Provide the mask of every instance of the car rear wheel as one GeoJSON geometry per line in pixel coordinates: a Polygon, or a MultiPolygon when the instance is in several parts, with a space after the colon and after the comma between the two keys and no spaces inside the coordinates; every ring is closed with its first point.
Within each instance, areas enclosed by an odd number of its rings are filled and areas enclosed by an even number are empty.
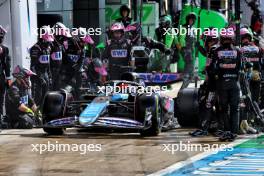
{"type": "Polygon", "coordinates": [[[178,96],[175,100],[175,116],[176,116],[181,127],[197,127],[199,123],[199,100],[198,89],[194,88],[186,88],[179,91],[178,96]]]}

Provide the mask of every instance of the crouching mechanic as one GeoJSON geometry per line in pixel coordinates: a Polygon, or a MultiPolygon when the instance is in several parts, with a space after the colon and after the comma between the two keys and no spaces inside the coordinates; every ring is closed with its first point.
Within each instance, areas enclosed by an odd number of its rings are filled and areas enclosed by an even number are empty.
{"type": "Polygon", "coordinates": [[[11,128],[28,129],[29,129],[36,125],[37,121],[35,117],[35,113],[37,112],[37,107],[29,92],[30,86],[30,82],[29,80],[30,76],[36,75],[36,74],[29,70],[18,66],[14,69],[13,76],[16,80],[11,84],[9,89],[7,91],[5,104],[6,102],[6,111],[9,121],[11,128]]]}

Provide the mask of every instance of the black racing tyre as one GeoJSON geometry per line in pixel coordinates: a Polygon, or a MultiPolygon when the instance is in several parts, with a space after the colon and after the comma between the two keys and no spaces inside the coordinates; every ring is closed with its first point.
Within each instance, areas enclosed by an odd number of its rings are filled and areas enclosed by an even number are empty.
{"type": "Polygon", "coordinates": [[[185,88],[181,90],[180,90],[176,99],[175,100],[175,116],[177,117],[179,125],[182,127],[197,127],[199,124],[199,100],[198,89],[196,88],[185,88]]]}
{"type": "Polygon", "coordinates": [[[45,97],[44,99],[44,103],[42,109],[42,113],[45,118],[45,122],[49,122],[49,121],[60,118],[63,116],[63,112],[65,101],[65,97],[62,93],[58,91],[53,91],[55,92],[48,92],[45,97]]]}
{"type": "MultiPolygon", "coordinates": [[[[65,100],[65,96],[61,93],[57,91],[55,92],[51,92],[47,93],[44,99],[43,110],[42,115],[43,113],[43,123],[44,125],[49,122],[56,119],[61,118],[63,115],[64,104],[65,100]]],[[[43,130],[50,135],[60,135],[64,134],[65,130],[65,128],[50,128],[44,127],[43,130]]]]}
{"type": "Polygon", "coordinates": [[[63,135],[64,134],[66,129],[64,128],[43,128],[44,132],[45,132],[49,135],[63,135]]]}
{"type": "Polygon", "coordinates": [[[148,105],[144,102],[140,102],[139,110],[138,115],[142,116],[140,117],[145,119],[146,113],[150,113],[152,117],[151,118],[151,125],[149,128],[141,130],[140,132],[141,136],[145,137],[146,136],[157,136],[160,134],[162,127],[162,115],[158,97],[154,96],[150,96],[148,97],[143,97],[147,99],[143,100],[144,101],[148,101],[148,103],[151,103],[151,106],[146,106],[148,105]],[[145,103],[145,107],[144,105],[145,103]]]}

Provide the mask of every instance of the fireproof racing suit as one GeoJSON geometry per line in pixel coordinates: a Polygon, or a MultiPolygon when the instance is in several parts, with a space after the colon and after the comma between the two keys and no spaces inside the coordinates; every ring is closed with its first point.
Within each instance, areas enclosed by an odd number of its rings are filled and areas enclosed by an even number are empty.
{"type": "Polygon", "coordinates": [[[51,56],[50,65],[51,78],[52,84],[52,88],[53,90],[57,90],[59,89],[60,79],[60,71],[62,62],[63,54],[65,51],[63,45],[58,42],[60,41],[55,40],[52,44],[51,56]]]}
{"type": "Polygon", "coordinates": [[[130,40],[123,38],[119,40],[113,40],[115,39],[109,40],[107,41],[105,50],[103,54],[103,58],[105,62],[108,62],[108,73],[110,78],[108,79],[112,80],[116,80],[120,79],[121,75],[129,70],[122,68],[122,66],[129,66],[130,58],[131,44],[130,40]]]}
{"type": "Polygon", "coordinates": [[[252,68],[245,68],[247,69],[249,82],[252,98],[252,100],[257,102],[258,103],[259,103],[261,88],[261,70],[263,63],[262,64],[263,60],[262,60],[263,55],[262,50],[258,47],[252,44],[250,44],[248,45],[242,46],[240,50],[241,52],[241,57],[244,64],[245,65],[252,64],[252,68]]]}
{"type": "Polygon", "coordinates": [[[74,97],[77,99],[81,98],[80,97],[80,90],[82,82],[82,73],[81,73],[84,59],[83,52],[76,39],[75,38],[72,38],[68,39],[68,45],[66,48],[66,56],[64,60],[63,58],[61,70],[62,78],[61,88],[65,88],[67,85],[71,85],[74,89],[74,97]]]}
{"type": "Polygon", "coordinates": [[[217,92],[219,104],[219,109],[222,116],[225,131],[230,131],[235,134],[239,133],[238,132],[239,126],[239,110],[240,92],[240,88],[238,80],[241,69],[241,62],[240,51],[232,46],[227,47],[219,46],[214,51],[212,57],[212,63],[214,67],[214,71],[213,75],[215,76],[216,80],[217,92]],[[228,112],[230,112],[230,119],[228,113],[228,112]],[[230,106],[230,111],[228,110],[230,106]]]}
{"type": "MultiPolygon", "coordinates": [[[[0,115],[3,115],[3,111],[4,97],[7,86],[6,81],[8,79],[10,79],[10,62],[9,49],[5,46],[0,44],[0,115]]],[[[1,125],[1,121],[0,119],[0,123],[1,125]]]]}
{"type": "Polygon", "coordinates": [[[32,115],[24,112],[22,112],[18,109],[22,103],[28,107],[32,107],[34,105],[34,101],[31,96],[28,89],[26,89],[15,81],[10,87],[7,91],[6,96],[5,105],[6,103],[6,111],[8,118],[9,123],[10,123],[12,128],[32,128],[35,123],[34,118],[32,115]]]}
{"type": "Polygon", "coordinates": [[[30,50],[31,64],[31,70],[37,74],[38,78],[34,77],[31,78],[32,86],[32,95],[37,105],[40,105],[46,92],[49,90],[50,82],[49,76],[50,66],[50,58],[51,48],[51,44],[47,42],[38,41],[30,50]]]}

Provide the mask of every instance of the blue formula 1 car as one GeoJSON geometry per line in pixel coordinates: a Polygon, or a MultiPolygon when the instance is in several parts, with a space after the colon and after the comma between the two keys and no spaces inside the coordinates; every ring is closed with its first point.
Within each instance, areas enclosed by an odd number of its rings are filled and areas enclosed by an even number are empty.
{"type": "Polygon", "coordinates": [[[177,121],[174,115],[174,101],[173,99],[159,93],[152,91],[148,92],[143,88],[145,88],[141,83],[133,81],[111,81],[106,83],[100,88],[100,92],[92,95],[91,94],[83,95],[82,100],[78,101],[74,101],[71,92],[66,90],[48,92],[44,99],[42,111],[43,117],[43,128],[45,132],[51,135],[62,134],[66,128],[76,127],[79,128],[100,128],[123,129],[132,129],[137,130],[143,136],[156,136],[163,130],[168,130],[175,127],[177,125],[177,121]],[[105,91],[110,89],[108,88],[119,88],[120,93],[111,92],[111,93],[105,91]],[[134,93],[124,91],[129,89],[131,92],[131,86],[134,90],[134,93]]]}

